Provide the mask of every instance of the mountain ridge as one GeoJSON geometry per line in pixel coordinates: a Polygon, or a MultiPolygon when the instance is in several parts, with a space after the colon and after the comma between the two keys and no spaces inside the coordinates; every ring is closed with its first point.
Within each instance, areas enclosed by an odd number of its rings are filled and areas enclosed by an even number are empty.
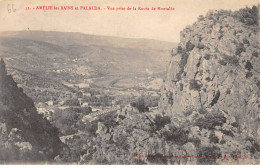
{"type": "Polygon", "coordinates": [[[125,48],[131,48],[148,49],[152,49],[156,46],[156,49],[165,50],[171,49],[176,43],[174,42],[170,42],[152,39],[138,38],[132,38],[116,37],[112,36],[96,35],[91,35],[78,32],[67,32],[45,31],[3,31],[5,32],[0,32],[0,36],[7,37],[16,37],[32,39],[36,39],[46,41],[46,37],[47,38],[51,38],[51,40],[47,40],[49,42],[55,44],[63,43],[67,45],[69,44],[75,44],[75,41],[76,38],[79,41],[76,44],[81,44],[88,45],[95,44],[107,46],[105,45],[110,44],[109,46],[125,48]],[[64,41],[60,41],[61,38],[67,39],[64,41]],[[91,43],[91,40],[95,41],[91,43]],[[70,43],[70,41],[74,42],[70,43]],[[90,42],[86,42],[86,41],[90,41],[90,42]],[[56,36],[57,38],[54,37],[56,36]]]}

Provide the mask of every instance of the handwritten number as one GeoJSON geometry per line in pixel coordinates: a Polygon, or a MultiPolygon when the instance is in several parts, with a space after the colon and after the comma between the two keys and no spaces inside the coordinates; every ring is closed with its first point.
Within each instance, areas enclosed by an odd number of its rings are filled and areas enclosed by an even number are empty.
{"type": "Polygon", "coordinates": [[[13,12],[16,12],[16,9],[14,7],[14,3],[12,6],[13,12]]]}
{"type": "Polygon", "coordinates": [[[8,3],[7,8],[8,13],[11,13],[10,4],[9,5],[8,3]]]}
{"type": "Polygon", "coordinates": [[[16,12],[16,9],[14,8],[14,4],[9,4],[8,3],[7,8],[8,13],[15,12],[16,12]]]}

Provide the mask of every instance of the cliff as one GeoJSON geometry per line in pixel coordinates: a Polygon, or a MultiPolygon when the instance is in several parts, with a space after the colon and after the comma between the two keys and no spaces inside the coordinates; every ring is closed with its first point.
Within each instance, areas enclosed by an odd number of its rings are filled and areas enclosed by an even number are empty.
{"type": "Polygon", "coordinates": [[[31,162],[50,161],[59,153],[62,148],[62,144],[59,138],[57,129],[52,126],[47,120],[42,118],[37,112],[33,102],[29,97],[24,94],[22,89],[17,87],[17,85],[11,76],[7,74],[7,73],[4,61],[1,58],[0,65],[0,132],[1,136],[0,141],[0,160],[6,162],[31,162]]]}
{"type": "Polygon", "coordinates": [[[219,147],[222,154],[238,151],[243,154],[243,149],[250,149],[253,155],[260,150],[258,143],[260,139],[260,131],[259,124],[260,116],[259,112],[260,105],[259,100],[260,90],[260,60],[259,55],[260,51],[259,38],[259,9],[255,6],[252,8],[245,8],[235,12],[222,10],[218,11],[213,10],[208,12],[205,17],[201,15],[194,24],[185,28],[180,35],[181,40],[177,47],[172,53],[172,58],[169,65],[167,75],[163,89],[161,99],[159,104],[160,110],[165,116],[170,116],[173,124],[177,127],[189,127],[190,136],[197,136],[202,142],[202,146],[212,146],[213,144],[219,147]],[[211,138],[215,136],[218,137],[214,144],[211,138]]]}

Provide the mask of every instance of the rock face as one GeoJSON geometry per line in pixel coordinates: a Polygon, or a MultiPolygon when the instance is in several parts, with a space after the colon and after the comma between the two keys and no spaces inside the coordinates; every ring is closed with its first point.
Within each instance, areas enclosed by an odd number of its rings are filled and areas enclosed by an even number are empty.
{"type": "Polygon", "coordinates": [[[260,139],[259,117],[260,105],[259,100],[260,90],[260,60],[259,55],[260,51],[259,38],[258,8],[254,6],[253,8],[247,8],[234,12],[221,10],[219,11],[209,11],[205,17],[200,16],[197,21],[191,26],[186,27],[180,34],[181,39],[177,49],[172,52],[172,58],[168,70],[167,76],[159,106],[164,115],[171,116],[174,123],[178,126],[183,125],[186,121],[188,112],[196,111],[202,114],[212,111],[222,111],[233,118],[233,123],[238,123],[238,133],[244,133],[248,136],[256,137],[258,143],[260,139]]]}
{"type": "Polygon", "coordinates": [[[8,75],[6,69],[4,61],[1,58],[0,65],[0,135],[0,152],[1,150],[0,159],[1,161],[10,162],[30,162],[49,161],[53,159],[60,151],[62,147],[62,144],[59,138],[57,129],[52,126],[47,120],[42,118],[42,116],[38,114],[32,100],[27,96],[23,92],[21,88],[18,88],[12,77],[8,75]]]}
{"type": "MultiPolygon", "coordinates": [[[[124,107],[120,113],[120,117],[116,126],[110,129],[102,123],[98,123],[97,138],[95,139],[96,147],[95,145],[96,150],[93,156],[94,163],[111,164],[179,164],[197,164],[196,159],[192,158],[173,157],[178,156],[196,155],[196,149],[194,145],[190,142],[185,142],[181,145],[177,145],[171,141],[166,141],[162,133],[157,132],[156,130],[155,124],[151,117],[148,116],[144,113],[140,113],[137,108],[129,106],[124,107]]],[[[82,159],[82,163],[88,163],[88,160],[82,159]]],[[[162,129],[161,132],[165,132],[162,129]]]]}

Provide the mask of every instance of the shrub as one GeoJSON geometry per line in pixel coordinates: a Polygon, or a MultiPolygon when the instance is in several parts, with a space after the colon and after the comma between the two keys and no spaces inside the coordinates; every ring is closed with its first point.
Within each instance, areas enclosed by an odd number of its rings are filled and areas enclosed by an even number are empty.
{"type": "MultiPolygon", "coordinates": [[[[200,62],[199,61],[196,65],[198,68],[200,66],[200,62]]],[[[200,75],[202,75],[202,72],[200,70],[200,75]]]]}
{"type": "Polygon", "coordinates": [[[259,9],[255,6],[253,6],[252,9],[247,7],[248,8],[241,9],[238,11],[234,12],[233,16],[241,22],[244,23],[249,26],[252,25],[256,25],[256,27],[259,23],[258,22],[258,13],[259,9]]]}
{"type": "Polygon", "coordinates": [[[208,112],[204,109],[200,109],[197,111],[201,114],[206,114],[208,112]]]}
{"type": "Polygon", "coordinates": [[[211,56],[208,54],[207,54],[203,57],[207,60],[209,60],[211,56]]]}
{"type": "Polygon", "coordinates": [[[222,34],[220,34],[218,38],[218,40],[221,40],[222,39],[224,35],[222,34]]]}
{"type": "Polygon", "coordinates": [[[206,156],[204,157],[199,157],[198,160],[198,164],[216,164],[216,160],[220,155],[221,157],[220,149],[218,147],[214,146],[210,147],[203,147],[199,148],[198,155],[201,156],[206,156]]]}
{"type": "Polygon", "coordinates": [[[243,43],[238,43],[240,44],[236,47],[236,51],[235,54],[237,55],[241,55],[241,53],[246,51],[246,50],[243,43]]]}
{"type": "Polygon", "coordinates": [[[215,136],[213,131],[212,131],[209,137],[210,141],[210,143],[218,143],[219,141],[218,137],[215,136]]]}
{"type": "Polygon", "coordinates": [[[201,43],[200,42],[197,46],[197,48],[202,49],[206,48],[205,47],[205,45],[201,43]]]}
{"type": "Polygon", "coordinates": [[[258,57],[258,52],[254,51],[252,54],[252,56],[257,57],[258,57]]]}
{"type": "Polygon", "coordinates": [[[217,91],[213,99],[210,104],[210,106],[213,106],[217,103],[220,96],[220,91],[217,91]]]}
{"type": "Polygon", "coordinates": [[[184,68],[187,63],[189,56],[190,55],[186,52],[183,52],[182,55],[181,59],[179,63],[180,71],[177,75],[177,79],[180,80],[181,78],[182,73],[184,72],[184,68]]]}
{"type": "Polygon", "coordinates": [[[249,44],[249,41],[248,40],[244,38],[243,41],[244,44],[249,44]]]}
{"type": "Polygon", "coordinates": [[[223,60],[219,60],[218,63],[221,65],[226,66],[227,64],[227,62],[223,60]]]}
{"type": "Polygon", "coordinates": [[[167,92],[166,97],[167,95],[168,101],[169,104],[173,105],[173,93],[171,92],[167,92]]]}
{"type": "Polygon", "coordinates": [[[127,137],[123,136],[119,137],[121,138],[118,138],[116,142],[115,141],[115,145],[117,146],[117,148],[121,149],[120,148],[124,150],[129,150],[130,148],[130,146],[127,142],[127,137]]]}
{"type": "Polygon", "coordinates": [[[220,144],[225,144],[225,140],[223,138],[220,142],[220,144]]]}
{"type": "Polygon", "coordinates": [[[204,16],[202,15],[201,14],[198,18],[198,21],[200,21],[204,20],[204,16]]]}
{"type": "Polygon", "coordinates": [[[252,139],[254,138],[248,137],[244,140],[249,141],[250,141],[252,145],[251,147],[247,147],[251,154],[255,154],[256,152],[260,152],[260,145],[255,141],[257,140],[252,139]]]}
{"type": "Polygon", "coordinates": [[[198,90],[198,92],[201,88],[201,85],[199,84],[198,83],[196,80],[191,80],[190,83],[190,87],[189,85],[190,90],[198,90]]]}
{"type": "Polygon", "coordinates": [[[180,127],[175,127],[173,126],[169,128],[171,129],[162,133],[162,134],[166,141],[170,141],[178,145],[182,145],[188,142],[188,136],[189,132],[188,130],[184,130],[184,129],[180,127]]]}
{"type": "Polygon", "coordinates": [[[237,122],[234,122],[230,124],[233,125],[231,126],[238,128],[239,126],[237,122]]]}
{"type": "Polygon", "coordinates": [[[186,44],[186,50],[189,51],[194,50],[192,49],[196,46],[193,44],[192,44],[189,40],[186,44]]]}
{"type": "Polygon", "coordinates": [[[163,116],[163,117],[159,115],[156,115],[154,121],[155,126],[155,130],[161,130],[165,125],[170,123],[171,121],[170,117],[168,116],[163,116]]]}
{"type": "Polygon", "coordinates": [[[183,51],[181,46],[179,46],[178,45],[177,50],[178,53],[182,53],[182,51],[183,51]]]}
{"type": "Polygon", "coordinates": [[[238,57],[237,59],[234,55],[233,57],[228,56],[224,56],[222,59],[222,60],[217,61],[219,62],[219,64],[226,66],[227,64],[237,66],[239,65],[239,62],[238,57]]]}
{"type": "Polygon", "coordinates": [[[61,135],[66,135],[75,134],[78,130],[78,126],[80,119],[80,115],[81,114],[77,113],[77,110],[73,108],[69,108],[62,111],[61,110],[57,110],[53,115],[53,119],[52,124],[58,128],[60,129],[61,135]]]}
{"type": "Polygon", "coordinates": [[[184,114],[186,117],[191,115],[193,111],[194,110],[188,110],[184,112],[184,114]]]}
{"type": "Polygon", "coordinates": [[[65,101],[63,105],[74,106],[80,106],[80,101],[79,103],[78,99],[70,99],[66,101],[65,101]]]}
{"type": "Polygon", "coordinates": [[[235,160],[238,160],[239,157],[240,159],[241,155],[241,151],[236,149],[230,152],[230,154],[231,158],[235,160]]]}
{"type": "Polygon", "coordinates": [[[146,106],[145,101],[143,96],[142,96],[138,98],[137,102],[134,102],[130,103],[132,107],[136,107],[139,111],[139,112],[143,113],[144,112],[149,111],[149,108],[146,106]]]}
{"type": "Polygon", "coordinates": [[[119,124],[119,123],[115,121],[115,119],[117,115],[113,114],[112,115],[108,114],[109,115],[105,115],[101,117],[98,121],[98,122],[102,122],[107,128],[113,128],[119,124]]]}
{"type": "Polygon", "coordinates": [[[180,84],[180,91],[183,91],[183,86],[184,86],[181,82],[180,84]]]}
{"type": "Polygon", "coordinates": [[[235,56],[233,57],[225,57],[225,60],[228,64],[238,66],[239,65],[239,61],[235,56]]]}
{"type": "Polygon", "coordinates": [[[210,130],[214,129],[215,126],[222,126],[224,122],[225,123],[226,123],[226,119],[222,113],[218,112],[216,112],[212,113],[214,112],[205,114],[205,116],[200,118],[195,121],[194,125],[199,127],[200,129],[204,128],[205,129],[210,129],[210,130]]]}
{"type": "Polygon", "coordinates": [[[198,138],[189,138],[189,140],[188,141],[193,143],[195,146],[195,147],[199,148],[197,147],[200,147],[201,143],[201,140],[198,138]]]}
{"type": "Polygon", "coordinates": [[[258,81],[257,80],[256,85],[260,90],[260,81],[258,81]]]}
{"type": "Polygon", "coordinates": [[[253,73],[251,72],[247,72],[246,74],[246,78],[251,78],[253,75],[253,73]]]}
{"type": "Polygon", "coordinates": [[[207,77],[204,79],[208,82],[211,80],[210,77],[207,77]]]}
{"type": "Polygon", "coordinates": [[[157,154],[148,155],[147,159],[150,163],[155,164],[163,164],[163,165],[167,164],[167,157],[163,157],[165,156],[159,153],[155,153],[157,154]]]}
{"type": "MultiPolygon", "coordinates": [[[[134,158],[133,163],[135,165],[145,165],[146,164],[143,159],[142,161],[142,158],[139,158],[133,157],[134,158]]],[[[137,153],[136,155],[138,155],[137,153]]],[[[135,156],[134,154],[133,156],[135,156]]]]}
{"type": "Polygon", "coordinates": [[[245,70],[246,68],[249,72],[250,71],[254,68],[253,67],[250,61],[247,61],[245,66],[245,70]]]}
{"type": "Polygon", "coordinates": [[[231,131],[227,130],[220,129],[220,131],[224,134],[229,136],[234,137],[234,135],[231,131]]]}
{"type": "Polygon", "coordinates": [[[250,151],[253,155],[255,152],[260,152],[260,145],[258,143],[254,142],[252,147],[251,147],[250,151]]]}
{"type": "Polygon", "coordinates": [[[226,94],[230,94],[231,92],[230,88],[229,90],[228,88],[226,91],[226,94]]]}

